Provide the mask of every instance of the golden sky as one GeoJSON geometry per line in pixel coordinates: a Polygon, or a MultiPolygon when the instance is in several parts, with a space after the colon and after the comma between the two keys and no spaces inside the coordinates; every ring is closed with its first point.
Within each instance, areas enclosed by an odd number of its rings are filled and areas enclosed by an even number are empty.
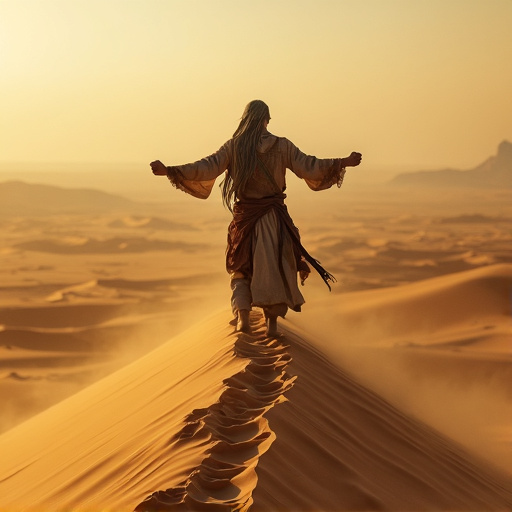
{"type": "Polygon", "coordinates": [[[289,138],[305,152],[321,157],[345,156],[354,149],[363,152],[365,169],[395,171],[445,167],[470,168],[494,153],[502,139],[512,140],[512,0],[165,0],[0,0],[0,162],[77,162],[144,163],[159,158],[169,165],[192,161],[215,151],[233,134],[246,102],[257,98],[268,102],[271,112],[270,132],[289,138]]]}

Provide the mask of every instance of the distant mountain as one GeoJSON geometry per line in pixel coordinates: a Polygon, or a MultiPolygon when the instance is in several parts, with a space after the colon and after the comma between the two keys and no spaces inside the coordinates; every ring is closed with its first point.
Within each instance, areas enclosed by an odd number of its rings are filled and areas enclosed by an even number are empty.
{"type": "Polygon", "coordinates": [[[390,184],[397,185],[439,187],[455,187],[453,186],[488,188],[512,188],[512,143],[504,141],[499,144],[497,154],[490,157],[482,163],[473,169],[467,170],[446,169],[434,171],[424,171],[405,173],[400,174],[391,180],[390,184]]]}
{"type": "Polygon", "coordinates": [[[92,212],[99,212],[117,210],[124,210],[137,204],[129,199],[92,189],[72,189],[40,184],[30,184],[20,181],[10,181],[0,183],[0,215],[23,215],[69,213],[92,212]]]}

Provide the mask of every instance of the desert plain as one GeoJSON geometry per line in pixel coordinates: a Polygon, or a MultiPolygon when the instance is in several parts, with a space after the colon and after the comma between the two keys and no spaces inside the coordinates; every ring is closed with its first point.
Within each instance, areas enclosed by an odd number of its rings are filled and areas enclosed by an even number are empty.
{"type": "Polygon", "coordinates": [[[238,334],[231,322],[229,278],[223,266],[228,215],[217,192],[207,201],[199,201],[173,189],[166,179],[152,176],[148,168],[124,174],[82,173],[69,183],[52,173],[35,173],[26,179],[5,175],[0,183],[0,512],[175,510],[508,510],[512,508],[512,198],[511,188],[457,187],[436,188],[359,183],[348,174],[343,188],[314,193],[290,175],[287,204],[307,248],[338,280],[331,291],[313,274],[302,289],[307,301],[300,314],[291,312],[279,324],[282,334],[278,339],[265,338],[260,311],[252,311],[253,335],[238,334]]]}

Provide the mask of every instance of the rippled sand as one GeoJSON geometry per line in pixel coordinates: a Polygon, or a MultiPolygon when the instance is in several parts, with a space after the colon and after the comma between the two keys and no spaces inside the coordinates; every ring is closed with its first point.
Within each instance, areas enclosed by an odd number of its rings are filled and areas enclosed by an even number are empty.
{"type": "Polygon", "coordinates": [[[463,197],[406,197],[401,193],[347,189],[341,196],[312,194],[298,200],[290,193],[289,207],[307,248],[339,280],[330,295],[321,280],[312,275],[303,290],[307,301],[300,316],[292,312],[280,324],[283,335],[276,339],[265,338],[259,310],[252,312],[253,336],[237,334],[230,323],[229,284],[224,268],[224,246],[228,217],[219,204],[179,202],[149,205],[117,204],[114,209],[56,213],[56,209],[25,215],[3,213],[0,219],[2,237],[0,279],[0,393],[2,401],[0,448],[0,510],[66,511],[191,509],[250,510],[504,510],[512,507],[511,393],[512,203],[506,193],[474,191],[463,197]]]}

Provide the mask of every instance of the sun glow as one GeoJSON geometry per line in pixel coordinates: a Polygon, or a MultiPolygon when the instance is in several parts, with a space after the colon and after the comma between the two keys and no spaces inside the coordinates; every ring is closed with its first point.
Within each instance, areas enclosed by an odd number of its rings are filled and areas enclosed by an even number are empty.
{"type": "Polygon", "coordinates": [[[512,47],[509,40],[512,4],[506,0],[420,3],[395,0],[384,3],[373,0],[362,2],[325,0],[313,3],[302,1],[264,2],[206,1],[65,1],[5,0],[0,3],[1,99],[1,161],[123,161],[145,162],[156,156],[177,163],[194,160],[217,149],[232,134],[245,103],[259,97],[270,105],[273,115],[271,130],[292,139],[305,151],[323,156],[341,156],[354,148],[364,152],[367,168],[402,168],[406,166],[472,166],[493,152],[500,141],[512,137],[512,69],[512,47]]]}

